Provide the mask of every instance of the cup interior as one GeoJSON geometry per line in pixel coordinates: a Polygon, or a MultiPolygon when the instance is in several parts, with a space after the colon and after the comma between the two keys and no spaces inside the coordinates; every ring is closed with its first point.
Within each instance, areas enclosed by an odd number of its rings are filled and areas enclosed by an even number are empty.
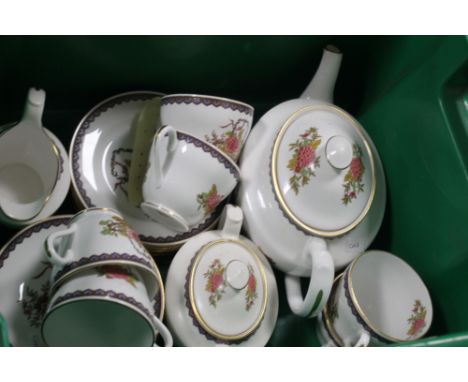
{"type": "Polygon", "coordinates": [[[92,347],[99,346],[152,346],[154,341],[154,332],[150,322],[134,309],[124,304],[106,300],[86,298],[82,299],[72,300],[59,306],[48,313],[43,322],[42,329],[42,335],[45,342],[48,346],[88,346],[92,347]]]}
{"type": "Polygon", "coordinates": [[[191,163],[191,166],[184,166],[187,172],[196,167],[206,172],[210,168],[205,168],[211,163],[221,162],[224,165],[225,171],[218,170],[215,174],[218,176],[226,176],[227,178],[229,172],[237,179],[239,178],[240,170],[235,162],[221,150],[215,146],[185,131],[177,130],[177,139],[187,144],[187,146],[179,145],[177,154],[181,159],[184,155],[188,159],[195,159],[196,157],[203,158],[200,162],[195,161],[191,163]]]}
{"type": "MultiPolygon", "coordinates": [[[[14,126],[13,128],[0,137],[0,148],[2,155],[1,177],[4,177],[14,185],[19,182],[23,188],[32,187],[27,192],[30,194],[36,192],[41,196],[50,191],[58,176],[59,158],[58,150],[54,143],[48,137],[44,139],[45,131],[33,130],[33,136],[25,136],[22,132],[18,132],[14,126]]],[[[23,194],[20,189],[16,187],[19,195],[23,194]]]]}
{"type": "Polygon", "coordinates": [[[350,287],[362,314],[370,326],[380,334],[394,341],[406,341],[422,337],[428,331],[432,318],[432,305],[428,290],[417,273],[405,262],[396,256],[380,251],[369,251],[357,259],[350,270],[350,287]]]}

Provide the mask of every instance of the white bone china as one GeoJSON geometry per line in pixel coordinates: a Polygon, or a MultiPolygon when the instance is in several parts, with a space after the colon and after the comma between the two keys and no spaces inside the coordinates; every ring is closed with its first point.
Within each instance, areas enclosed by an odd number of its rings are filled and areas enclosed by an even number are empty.
{"type": "Polygon", "coordinates": [[[53,294],[48,305],[41,327],[41,332],[44,342],[50,346],[154,346],[158,332],[163,339],[165,346],[172,346],[172,336],[166,327],[156,315],[144,283],[137,269],[122,265],[103,265],[85,270],[67,279],[53,294]]]}
{"type": "Polygon", "coordinates": [[[60,172],[60,153],[54,142],[43,128],[42,117],[45,101],[45,90],[30,88],[27,98],[22,119],[18,124],[5,130],[0,136],[0,219],[15,222],[20,225],[37,217],[48,203],[57,184],[60,172]]]}
{"type": "Polygon", "coordinates": [[[64,278],[88,268],[108,264],[126,264],[139,269],[144,278],[150,296],[154,296],[158,287],[158,276],[155,263],[140,241],[138,235],[118,213],[110,209],[92,208],[77,213],[70,221],[66,229],[53,233],[46,239],[46,246],[50,260],[54,267],[51,280],[53,284],[60,284],[64,278]]]}
{"type": "Polygon", "coordinates": [[[149,157],[149,163],[142,189],[144,202],[139,206],[150,218],[179,232],[187,232],[190,228],[199,224],[216,209],[223,200],[228,197],[235,187],[239,179],[239,170],[237,166],[230,158],[213,146],[199,139],[194,136],[167,126],[155,136],[149,157]]]}
{"type": "Polygon", "coordinates": [[[161,102],[161,121],[163,125],[171,125],[178,129],[185,131],[215,146],[235,161],[237,160],[250,131],[253,118],[254,108],[246,103],[230,99],[205,95],[183,94],[173,94],[162,97],[161,102]]]}
{"type": "Polygon", "coordinates": [[[124,218],[138,233],[143,244],[153,253],[167,252],[178,248],[191,237],[215,225],[220,213],[221,208],[206,218],[202,223],[185,233],[180,233],[153,221],[145,215],[139,206],[132,204],[128,198],[128,189],[130,162],[132,157],[135,130],[141,113],[147,103],[162,95],[161,93],[149,91],[134,91],[113,96],[101,102],[92,108],[83,118],[77,127],[70,146],[70,163],[73,190],[80,208],[103,207],[111,208],[120,212],[124,218]]]}
{"type": "Polygon", "coordinates": [[[416,340],[424,336],[430,328],[433,312],[431,299],[428,291],[420,277],[406,262],[394,255],[383,251],[372,250],[364,253],[353,261],[335,281],[330,298],[323,312],[321,327],[329,333],[329,340],[324,340],[323,345],[348,346],[379,346],[416,340]]]}
{"type": "Polygon", "coordinates": [[[344,267],[367,248],[377,233],[383,218],[386,196],[383,169],[375,147],[365,131],[356,120],[343,110],[332,104],[332,96],[341,61],[341,54],[334,47],[325,49],[319,69],[300,99],[287,101],[275,107],[264,115],[253,129],[243,151],[240,162],[241,180],[237,199],[245,214],[245,227],[249,236],[272,260],[275,266],[285,272],[286,293],[291,310],[298,315],[312,317],[317,315],[325,305],[332,286],[335,270],[344,267]],[[301,289],[299,277],[310,277],[309,286],[304,299],[301,289]]]}
{"type": "Polygon", "coordinates": [[[178,252],[171,263],[166,280],[166,296],[168,303],[167,315],[168,325],[177,341],[186,346],[265,346],[273,333],[278,313],[278,293],[275,278],[270,265],[264,256],[252,242],[239,234],[242,224],[242,209],[227,204],[221,230],[205,232],[189,240],[178,252]]]}

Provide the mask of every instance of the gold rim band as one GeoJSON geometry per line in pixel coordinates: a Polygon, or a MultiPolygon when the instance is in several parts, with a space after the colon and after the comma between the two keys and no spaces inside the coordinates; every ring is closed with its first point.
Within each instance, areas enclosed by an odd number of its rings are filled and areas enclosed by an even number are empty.
{"type": "Polygon", "coordinates": [[[197,321],[205,331],[214,337],[226,341],[237,341],[249,336],[257,329],[263,319],[265,313],[268,300],[268,288],[266,280],[266,276],[263,265],[255,252],[248,246],[239,240],[225,239],[220,239],[211,242],[202,247],[197,254],[190,272],[189,287],[189,298],[191,307],[197,321]],[[233,243],[242,247],[248,251],[254,258],[261,275],[264,291],[261,309],[256,321],[246,330],[239,334],[229,336],[218,332],[210,327],[204,320],[199,311],[195,302],[194,280],[195,272],[204,253],[212,247],[224,243],[233,243]]]}
{"type": "Polygon", "coordinates": [[[336,296],[337,290],[336,291],[337,285],[344,274],[345,273],[341,273],[335,278],[334,282],[334,286],[335,290],[334,292],[330,297],[328,301],[325,305],[322,311],[323,319],[323,321],[326,327],[328,333],[332,338],[333,341],[341,347],[345,346],[343,341],[336,331],[330,319],[328,312],[328,306],[336,296]]]}
{"type": "Polygon", "coordinates": [[[291,115],[282,126],[274,142],[271,160],[271,173],[274,192],[282,210],[287,216],[289,220],[304,232],[324,237],[333,237],[342,235],[354,229],[366,216],[370,209],[375,195],[376,187],[375,160],[371,148],[363,132],[363,129],[357,120],[356,120],[346,112],[340,108],[330,105],[313,105],[302,108],[291,115]],[[278,164],[279,149],[283,140],[283,138],[290,125],[300,116],[304,113],[316,110],[322,110],[337,113],[347,120],[355,130],[363,141],[370,160],[372,181],[370,194],[366,205],[360,214],[353,222],[342,228],[335,230],[325,230],[310,226],[296,216],[287,203],[283,194],[279,183],[278,164]]]}
{"type": "MultiPolygon", "coordinates": [[[[24,223],[28,222],[36,218],[41,214],[51,197],[57,185],[60,176],[61,158],[60,151],[59,149],[53,140],[45,130],[44,126],[40,126],[43,132],[49,141],[57,161],[57,169],[55,179],[53,185],[48,194],[45,198],[43,203],[41,207],[36,214],[27,219],[17,219],[6,213],[0,204],[0,209],[1,213],[13,221],[17,222],[24,223]]],[[[16,123],[8,128],[8,130],[15,127],[16,123]]],[[[6,130],[0,134],[0,137],[8,131],[6,130]]]]}
{"type": "Polygon", "coordinates": [[[354,289],[352,281],[352,274],[359,260],[365,255],[369,255],[368,253],[364,252],[353,261],[349,268],[347,276],[348,288],[351,299],[351,302],[354,306],[357,312],[363,321],[368,325],[370,329],[383,338],[391,342],[404,342],[409,340],[403,339],[398,339],[391,336],[382,332],[369,318],[365,313],[359,302],[354,289]]]}

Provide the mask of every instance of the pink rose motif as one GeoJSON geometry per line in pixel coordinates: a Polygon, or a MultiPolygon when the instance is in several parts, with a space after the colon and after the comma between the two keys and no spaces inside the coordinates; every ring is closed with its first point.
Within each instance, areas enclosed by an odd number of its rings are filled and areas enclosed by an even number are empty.
{"type": "Polygon", "coordinates": [[[225,144],[225,151],[230,154],[234,154],[235,153],[239,150],[240,144],[238,138],[235,136],[230,136],[226,139],[225,144]]]}
{"type": "Polygon", "coordinates": [[[208,208],[210,211],[215,209],[217,205],[221,202],[221,198],[220,195],[216,194],[212,194],[208,196],[207,204],[208,208]]]}
{"type": "Polygon", "coordinates": [[[358,179],[361,177],[362,173],[362,163],[360,158],[358,157],[354,157],[352,160],[350,167],[351,172],[353,179],[357,180],[358,179]]]}
{"type": "Polygon", "coordinates": [[[126,280],[130,277],[126,274],[114,272],[108,272],[106,275],[109,277],[107,278],[116,279],[121,279],[126,280]]]}
{"type": "Polygon", "coordinates": [[[127,233],[128,237],[134,240],[139,241],[139,236],[137,232],[130,228],[127,228],[127,233]]]}
{"type": "Polygon", "coordinates": [[[254,275],[252,274],[250,274],[248,281],[248,288],[251,292],[255,292],[256,290],[256,280],[254,275]]]}
{"type": "Polygon", "coordinates": [[[223,282],[223,275],[220,273],[214,273],[211,277],[210,292],[213,293],[218,289],[223,282]]]}
{"type": "Polygon", "coordinates": [[[417,334],[422,330],[425,325],[425,319],[423,318],[419,318],[414,321],[409,331],[408,330],[408,335],[409,335],[413,336],[417,334]]]}
{"type": "Polygon", "coordinates": [[[130,271],[122,267],[115,265],[106,265],[99,268],[98,267],[98,272],[102,275],[109,279],[119,279],[124,280],[129,283],[133,286],[135,286],[136,278],[130,271]]]}
{"type": "Polygon", "coordinates": [[[307,166],[315,160],[316,156],[315,150],[311,147],[311,146],[307,145],[299,148],[295,170],[293,170],[297,173],[301,172],[302,169],[307,166]]]}

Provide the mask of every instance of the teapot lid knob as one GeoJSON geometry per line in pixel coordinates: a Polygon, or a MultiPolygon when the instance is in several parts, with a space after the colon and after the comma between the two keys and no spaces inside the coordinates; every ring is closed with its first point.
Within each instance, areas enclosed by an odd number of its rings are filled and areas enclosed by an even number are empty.
{"type": "Polygon", "coordinates": [[[233,260],[226,266],[226,281],[233,289],[237,290],[241,290],[246,287],[249,279],[250,274],[249,270],[247,266],[244,262],[237,260],[233,260]]]}
{"type": "Polygon", "coordinates": [[[350,166],[353,156],[353,144],[348,139],[344,137],[339,135],[335,135],[330,138],[327,143],[325,148],[327,160],[332,167],[338,170],[342,170],[347,168],[350,166]]]}

